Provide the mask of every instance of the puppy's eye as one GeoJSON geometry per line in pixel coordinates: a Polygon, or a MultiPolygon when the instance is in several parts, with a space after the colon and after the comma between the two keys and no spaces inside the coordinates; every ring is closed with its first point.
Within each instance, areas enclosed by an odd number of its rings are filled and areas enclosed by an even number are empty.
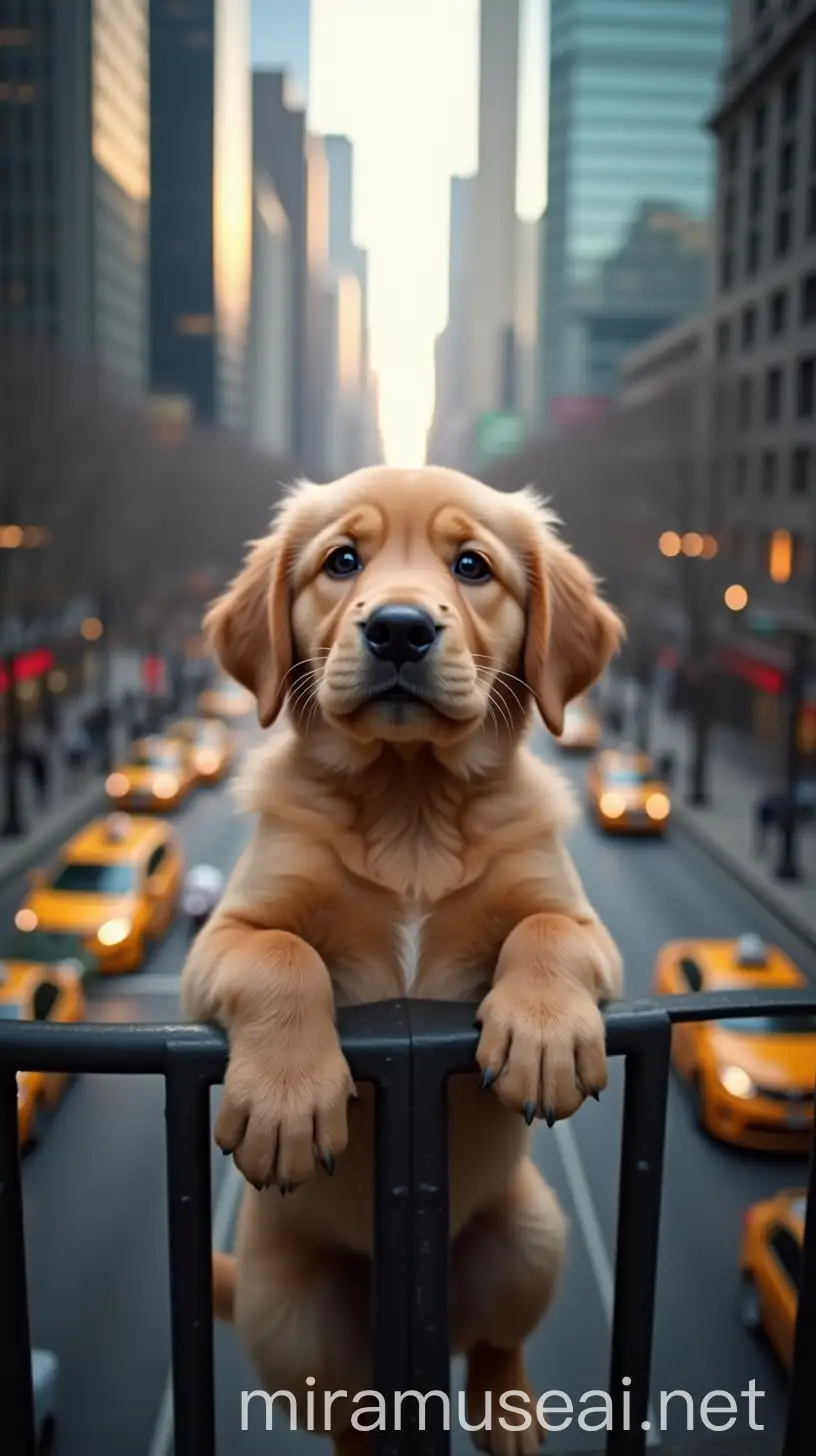
{"type": "Polygon", "coordinates": [[[469,583],[482,583],[491,579],[492,574],[485,558],[475,551],[465,551],[460,553],[453,564],[453,573],[462,580],[469,583]]]}
{"type": "Polygon", "coordinates": [[[335,549],[328,557],[323,568],[326,574],[335,579],[349,577],[362,570],[362,564],[356,550],[350,546],[343,546],[335,549]]]}

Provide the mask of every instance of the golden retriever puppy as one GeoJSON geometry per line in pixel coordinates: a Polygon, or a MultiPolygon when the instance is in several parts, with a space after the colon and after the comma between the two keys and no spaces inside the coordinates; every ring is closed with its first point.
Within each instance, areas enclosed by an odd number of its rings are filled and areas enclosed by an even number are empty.
{"type": "MultiPolygon", "coordinates": [[[[269,1393],[284,1388],[302,1401],[313,1378],[315,1420],[345,1456],[369,1450],[354,1424],[353,1394],[371,1386],[368,1317],[372,1246],[372,1089],[355,1088],[335,1030],[336,1006],[406,996],[478,1001],[480,1074],[454,1079],[450,1093],[452,1347],[468,1356],[467,1400],[473,1423],[507,1390],[528,1390],[521,1347],[549,1304],[562,1260],[566,1220],[526,1153],[531,1122],[566,1118],[607,1083],[600,1001],[620,993],[620,957],[587,900],[559,836],[572,806],[562,781],[522,746],[535,704],[553,735],[561,733],[565,706],[599,676],[622,639],[621,620],[599,597],[591,572],[557,539],[551,518],[531,492],[505,496],[453,470],[371,468],[325,486],[300,487],[285,501],[269,537],[253,545],[242,572],[210,610],[207,626],[222,667],[256,696],[260,723],[268,728],[287,705],[291,726],[258,749],[243,782],[243,798],[258,822],[219,908],[192,948],[182,979],[185,1014],[225,1026],[231,1053],[215,1136],[246,1178],[235,1260],[218,1258],[215,1268],[215,1311],[233,1318],[269,1393]],[[325,1409],[325,1391],[349,1392],[325,1409]]],[[[540,1428],[508,1432],[495,1421],[480,1443],[498,1456],[537,1451],[540,1428]]]]}

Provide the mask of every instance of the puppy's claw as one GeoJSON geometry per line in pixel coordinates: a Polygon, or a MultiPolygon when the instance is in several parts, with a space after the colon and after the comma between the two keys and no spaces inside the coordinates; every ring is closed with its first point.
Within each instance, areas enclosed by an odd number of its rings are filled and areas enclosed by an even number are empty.
{"type": "Polygon", "coordinates": [[[548,1128],[552,1129],[557,1119],[554,1111],[550,1108],[546,1108],[544,1111],[544,1115],[548,1128]]]}
{"type": "Polygon", "coordinates": [[[536,1104],[531,1101],[526,1101],[524,1107],[524,1116],[526,1124],[530,1127],[536,1115],[536,1104]]]}
{"type": "Polygon", "coordinates": [[[596,1102],[600,1102],[600,1090],[596,1087],[594,1087],[589,1090],[589,1095],[593,1097],[596,1102]]]}
{"type": "Polygon", "coordinates": [[[335,1160],[331,1151],[320,1151],[319,1156],[321,1164],[328,1175],[333,1176],[335,1169],[335,1160]]]}
{"type": "Polygon", "coordinates": [[[480,1089],[485,1090],[489,1088],[496,1079],[496,1075],[491,1068],[486,1068],[483,1072],[480,1084],[480,1089]]]}
{"type": "Polygon", "coordinates": [[[288,1180],[282,1180],[279,1186],[281,1197],[293,1192],[295,1187],[294,1183],[288,1180]]]}

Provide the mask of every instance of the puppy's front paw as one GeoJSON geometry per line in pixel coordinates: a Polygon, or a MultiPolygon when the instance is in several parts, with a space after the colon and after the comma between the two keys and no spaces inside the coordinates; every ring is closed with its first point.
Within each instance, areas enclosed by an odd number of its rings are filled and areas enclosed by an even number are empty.
{"type": "Polygon", "coordinates": [[[559,983],[526,970],[505,972],[484,999],[477,1015],[482,1030],[476,1056],[483,1073],[483,1087],[493,1086],[502,1103],[523,1114],[529,1124],[538,1115],[550,1124],[575,1112],[589,1094],[597,1098],[607,1084],[604,1024],[598,1006],[589,991],[574,982],[559,983]]]}
{"type": "Polygon", "coordinates": [[[329,1023],[321,1033],[312,1028],[294,1045],[290,1039],[267,1032],[266,1036],[233,1034],[229,1062],[215,1135],[216,1141],[225,1153],[233,1153],[236,1165],[247,1180],[259,1190],[274,1184],[285,1194],[310,1177],[317,1159],[329,1173],[347,1144],[347,1103],[357,1093],[333,1024],[329,1023]]]}

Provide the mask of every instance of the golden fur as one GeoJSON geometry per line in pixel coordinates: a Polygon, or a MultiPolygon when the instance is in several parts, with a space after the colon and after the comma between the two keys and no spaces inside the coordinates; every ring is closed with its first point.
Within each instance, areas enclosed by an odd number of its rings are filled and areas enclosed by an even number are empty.
{"type": "MultiPolygon", "coordinates": [[[[560,837],[573,809],[565,784],[522,746],[534,704],[553,734],[562,732],[565,705],[597,679],[622,640],[621,620],[601,599],[591,573],[557,537],[554,520],[530,491],[504,496],[461,474],[433,467],[411,472],[375,468],[324,486],[301,486],[285,500],[269,537],[253,545],[242,571],[209,613],[207,628],[223,668],[256,695],[260,723],[268,728],[287,706],[289,725],[255,752],[239,788],[258,823],[216,913],[194,944],[182,979],[185,1013],[226,1027],[231,1054],[215,1136],[247,1179],[234,1261],[220,1256],[214,1266],[215,1313],[234,1320],[267,1388],[305,1394],[305,1378],[315,1376],[318,1412],[322,1391],[370,1388],[368,1297],[372,1243],[372,1095],[353,1084],[335,1029],[335,1007],[406,995],[479,1002],[479,1076],[455,1078],[450,1095],[452,1346],[468,1355],[468,1396],[478,1412],[488,1391],[527,1389],[521,1347],[552,1299],[567,1229],[557,1202],[527,1156],[530,1119],[567,1117],[607,1083],[600,1001],[620,993],[618,952],[590,906],[560,837]],[[360,626],[379,605],[396,602],[422,608],[439,632],[414,699],[406,706],[369,696],[372,667],[360,626]],[[480,554],[490,573],[484,582],[464,581],[450,569],[462,551],[480,554]],[[326,569],[336,549],[352,546],[360,557],[356,575],[338,580],[326,569]]],[[[368,1451],[348,1400],[333,1404],[330,1425],[338,1454],[368,1451]]],[[[541,1431],[489,1432],[486,1448],[500,1456],[536,1451],[541,1431]]]]}

